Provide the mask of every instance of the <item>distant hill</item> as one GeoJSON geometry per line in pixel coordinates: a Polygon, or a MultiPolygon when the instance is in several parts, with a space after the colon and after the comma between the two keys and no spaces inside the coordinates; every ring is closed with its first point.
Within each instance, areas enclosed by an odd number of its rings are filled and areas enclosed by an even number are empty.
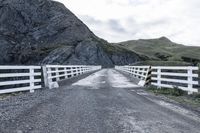
{"type": "Polygon", "coordinates": [[[175,43],[171,41],[168,38],[164,37],[160,37],[162,38],[154,39],[144,39],[134,40],[123,42],[121,42],[114,45],[117,45],[130,50],[135,51],[139,54],[141,54],[149,57],[150,59],[148,60],[161,61],[165,61],[172,62],[176,61],[187,62],[191,63],[196,64],[200,62],[200,47],[187,46],[180,44],[175,43]]]}

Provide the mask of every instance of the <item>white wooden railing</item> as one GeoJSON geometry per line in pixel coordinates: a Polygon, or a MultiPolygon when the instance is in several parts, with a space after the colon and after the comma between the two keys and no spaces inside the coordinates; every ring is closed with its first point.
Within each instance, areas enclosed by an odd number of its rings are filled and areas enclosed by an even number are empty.
{"type": "Polygon", "coordinates": [[[166,88],[172,88],[176,87],[183,90],[188,92],[189,93],[198,92],[200,89],[198,89],[200,85],[198,79],[199,77],[197,73],[198,69],[198,67],[194,67],[190,66],[186,67],[182,66],[171,67],[173,66],[150,66],[115,66],[115,70],[116,69],[129,73],[133,75],[137,78],[144,81],[145,79],[147,83],[148,82],[151,82],[151,84],[158,87],[159,88],[163,87],[166,88]]]}
{"type": "Polygon", "coordinates": [[[34,92],[35,89],[39,89],[42,88],[42,84],[44,83],[46,87],[53,88],[52,84],[57,82],[58,81],[72,77],[77,76],[81,74],[101,69],[101,66],[76,66],[70,65],[72,66],[52,65],[49,65],[45,66],[0,66],[0,94],[16,92],[29,90],[30,92],[34,92]]]}
{"type": "Polygon", "coordinates": [[[34,92],[35,89],[37,89],[41,88],[41,84],[40,86],[41,80],[41,67],[39,66],[0,66],[0,94],[7,93],[9,93],[21,91],[25,91],[30,90],[30,92],[34,92]]]}
{"type": "Polygon", "coordinates": [[[45,82],[45,86],[51,88],[55,88],[59,87],[57,83],[57,81],[63,80],[69,78],[80,75],[84,73],[85,73],[98,70],[101,69],[101,66],[94,66],[78,65],[77,66],[71,65],[72,66],[68,65],[48,65],[44,67],[43,68],[44,74],[46,78],[45,82]]]}
{"type": "Polygon", "coordinates": [[[151,81],[149,79],[150,75],[150,71],[151,67],[149,66],[115,66],[115,69],[123,71],[128,73],[141,80],[138,84],[142,86],[143,86],[149,82],[151,81]]]}
{"type": "Polygon", "coordinates": [[[171,88],[177,87],[181,89],[192,93],[194,92],[198,92],[198,89],[194,87],[194,86],[199,84],[197,80],[195,80],[196,77],[196,79],[198,78],[198,74],[194,71],[198,71],[198,67],[190,67],[192,66],[186,67],[181,67],[183,66],[177,67],[173,67],[159,66],[155,66],[153,67],[152,68],[152,76],[151,81],[152,79],[152,85],[154,85],[158,87],[158,88],[162,87],[171,88]]]}
{"type": "MultiPolygon", "coordinates": [[[[85,73],[101,69],[101,66],[85,66],[53,65],[42,66],[44,67],[41,70],[41,66],[0,66],[0,94],[7,93],[30,90],[31,93],[36,89],[42,88],[41,83],[42,85],[42,79],[41,77],[43,69],[43,80],[46,87],[53,88],[52,84],[54,84],[58,81],[62,80],[79,75],[85,73]]],[[[177,87],[181,89],[192,93],[194,92],[198,92],[199,84],[197,80],[198,76],[197,72],[199,67],[179,67],[157,66],[152,66],[154,67],[148,66],[115,66],[115,69],[123,71],[129,73],[142,81],[138,84],[144,85],[151,81],[151,84],[157,86],[158,88],[162,87],[171,88],[177,87]]]]}

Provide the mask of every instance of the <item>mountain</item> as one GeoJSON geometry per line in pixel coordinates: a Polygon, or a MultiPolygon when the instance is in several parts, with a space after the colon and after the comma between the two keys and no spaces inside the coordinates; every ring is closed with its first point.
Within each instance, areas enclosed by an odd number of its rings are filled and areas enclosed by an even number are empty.
{"type": "Polygon", "coordinates": [[[121,42],[114,45],[120,46],[123,48],[125,48],[133,51],[137,51],[138,54],[146,55],[147,56],[152,59],[149,60],[160,61],[169,61],[175,62],[173,61],[180,62],[188,62],[194,64],[200,63],[200,47],[187,46],[175,43],[171,41],[168,38],[164,37],[160,37],[162,38],[152,39],[144,39],[134,40],[123,42],[121,42]]]}
{"type": "Polygon", "coordinates": [[[121,48],[120,46],[110,44],[106,41],[95,36],[85,24],[81,21],[70,11],[62,4],[58,2],[49,0],[0,0],[0,65],[17,64],[33,65],[38,64],[63,64],[102,65],[107,67],[115,65],[121,65],[133,63],[142,60],[146,58],[145,56],[141,56],[134,52],[125,48],[121,48]]]}

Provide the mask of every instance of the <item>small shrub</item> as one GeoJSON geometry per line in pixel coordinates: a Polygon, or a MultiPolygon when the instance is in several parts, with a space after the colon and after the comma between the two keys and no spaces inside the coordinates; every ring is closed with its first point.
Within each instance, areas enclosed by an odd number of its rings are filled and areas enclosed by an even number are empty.
{"type": "Polygon", "coordinates": [[[200,93],[194,93],[196,94],[192,94],[192,97],[200,99],[200,93]]]}
{"type": "Polygon", "coordinates": [[[182,96],[187,94],[187,92],[182,90],[177,87],[173,87],[175,88],[171,89],[172,91],[171,90],[171,95],[176,96],[182,96]]]}

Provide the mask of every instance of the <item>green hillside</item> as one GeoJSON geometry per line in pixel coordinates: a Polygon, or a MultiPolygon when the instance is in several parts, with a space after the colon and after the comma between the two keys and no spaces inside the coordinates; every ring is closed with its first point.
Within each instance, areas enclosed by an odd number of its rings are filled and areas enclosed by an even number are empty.
{"type": "Polygon", "coordinates": [[[187,46],[175,43],[169,40],[169,39],[165,37],[160,37],[162,38],[154,39],[147,39],[133,40],[119,43],[115,44],[118,45],[127,49],[135,51],[139,54],[142,54],[147,56],[152,59],[149,60],[160,61],[178,61],[187,62],[191,63],[196,64],[200,62],[200,47],[197,47],[187,46]]]}

